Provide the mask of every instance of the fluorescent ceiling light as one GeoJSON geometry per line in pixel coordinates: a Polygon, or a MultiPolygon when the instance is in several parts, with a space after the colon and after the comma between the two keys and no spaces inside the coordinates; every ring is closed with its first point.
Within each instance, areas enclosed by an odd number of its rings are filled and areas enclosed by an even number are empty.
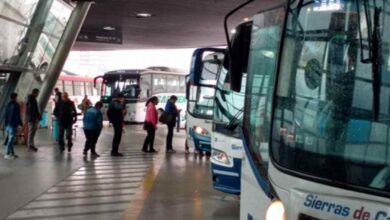
{"type": "Polygon", "coordinates": [[[138,18],[146,18],[154,16],[153,15],[149,13],[143,12],[141,13],[137,13],[136,16],[138,18]]]}
{"type": "Polygon", "coordinates": [[[108,31],[112,31],[116,30],[116,28],[112,26],[104,26],[103,29],[108,31]]]}

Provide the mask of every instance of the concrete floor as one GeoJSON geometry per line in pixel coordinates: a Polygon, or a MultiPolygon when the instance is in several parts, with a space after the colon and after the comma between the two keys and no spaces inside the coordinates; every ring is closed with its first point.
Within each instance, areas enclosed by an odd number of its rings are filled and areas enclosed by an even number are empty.
{"type": "Polygon", "coordinates": [[[80,128],[75,139],[75,145],[72,153],[59,154],[56,145],[51,139],[49,130],[41,129],[36,140],[36,144],[39,148],[38,153],[28,153],[23,145],[16,147],[16,153],[21,157],[13,161],[0,159],[0,219],[91,219],[95,220],[106,219],[238,219],[239,213],[239,203],[237,198],[214,191],[211,184],[209,167],[210,163],[207,159],[184,154],[184,147],[185,131],[176,134],[174,144],[178,153],[167,156],[164,151],[165,135],[165,129],[162,125],[157,133],[156,142],[156,148],[160,150],[158,154],[143,154],[140,150],[145,134],[140,125],[127,126],[120,150],[126,155],[122,158],[112,158],[109,154],[113,129],[105,129],[100,139],[97,147],[102,156],[97,159],[86,158],[82,156],[84,137],[80,128]]]}

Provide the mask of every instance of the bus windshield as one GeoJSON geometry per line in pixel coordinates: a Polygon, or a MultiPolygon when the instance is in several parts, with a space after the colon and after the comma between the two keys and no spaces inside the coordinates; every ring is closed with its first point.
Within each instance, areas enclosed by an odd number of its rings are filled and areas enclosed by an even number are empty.
{"type": "Polygon", "coordinates": [[[378,1],[373,0],[363,1],[356,0],[316,1],[307,1],[294,1],[290,7],[281,51],[282,55],[276,92],[273,118],[271,155],[278,165],[306,178],[310,178],[343,187],[372,192],[389,197],[390,187],[390,38],[390,0],[378,1]]]}
{"type": "Polygon", "coordinates": [[[199,85],[195,85],[191,84],[187,86],[189,86],[189,95],[188,106],[187,111],[191,114],[195,115],[196,117],[208,119],[212,119],[214,107],[214,100],[216,81],[217,77],[222,70],[223,69],[222,65],[223,55],[222,53],[210,53],[205,56],[203,62],[202,71],[200,77],[200,81],[199,85]]]}
{"type": "Polygon", "coordinates": [[[130,77],[119,75],[115,76],[105,76],[104,81],[105,89],[103,93],[103,96],[110,97],[115,97],[120,93],[124,95],[126,99],[137,99],[139,96],[139,78],[130,77]]]}
{"type": "MultiPolygon", "coordinates": [[[[214,112],[213,117],[213,121],[215,124],[215,130],[222,133],[227,132],[226,127],[231,124],[236,125],[241,125],[243,114],[243,112],[245,91],[246,75],[242,80],[241,92],[235,92],[226,88],[226,84],[228,83],[229,79],[227,71],[224,68],[221,72],[217,82],[215,94],[214,112]]],[[[240,137],[239,132],[235,128],[234,136],[238,138],[240,137]]],[[[231,135],[231,132],[228,133],[231,135]]]]}

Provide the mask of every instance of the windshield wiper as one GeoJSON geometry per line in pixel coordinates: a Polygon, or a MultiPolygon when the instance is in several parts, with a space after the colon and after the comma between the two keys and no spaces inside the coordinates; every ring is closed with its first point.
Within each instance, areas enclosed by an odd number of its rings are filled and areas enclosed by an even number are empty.
{"type": "Polygon", "coordinates": [[[380,102],[381,80],[381,63],[382,59],[381,54],[381,46],[380,19],[380,15],[382,11],[382,8],[377,7],[374,0],[374,10],[373,25],[372,22],[369,3],[368,0],[363,1],[364,9],[364,14],[366,21],[367,26],[368,56],[366,59],[364,56],[364,47],[363,39],[360,15],[360,10],[359,1],[356,1],[357,5],[360,43],[360,61],[365,64],[371,63],[372,69],[372,90],[373,94],[372,113],[374,121],[378,121],[379,116],[380,112],[380,102]]]}
{"type": "Polygon", "coordinates": [[[380,16],[382,9],[378,7],[375,7],[374,12],[374,27],[372,41],[372,64],[373,96],[373,116],[375,121],[378,121],[379,116],[380,112],[380,100],[381,82],[381,78],[382,72],[381,63],[382,59],[381,52],[381,44],[380,21],[380,16]]]}
{"type": "Polygon", "coordinates": [[[236,128],[239,124],[240,123],[237,123],[240,118],[241,120],[241,117],[239,117],[243,114],[244,108],[243,106],[234,116],[230,121],[228,125],[226,125],[226,128],[230,130],[235,130],[236,128]]]}

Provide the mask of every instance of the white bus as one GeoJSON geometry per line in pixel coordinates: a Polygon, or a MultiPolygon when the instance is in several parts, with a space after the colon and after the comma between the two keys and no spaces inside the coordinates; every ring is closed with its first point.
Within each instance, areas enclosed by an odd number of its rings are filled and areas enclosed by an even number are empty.
{"type": "MultiPolygon", "coordinates": [[[[164,108],[166,101],[165,97],[172,95],[178,96],[181,102],[180,106],[185,110],[185,88],[185,76],[183,72],[165,67],[149,67],[151,68],[136,70],[119,70],[107,72],[102,76],[95,77],[95,88],[100,86],[101,94],[101,100],[104,105],[103,112],[107,109],[109,104],[116,95],[120,93],[125,96],[126,104],[126,109],[125,122],[136,123],[143,123],[145,118],[145,104],[148,98],[152,96],[157,96],[161,98],[159,107],[164,108]]],[[[184,127],[185,118],[184,115],[181,115],[181,119],[184,127]]]]}
{"type": "MultiPolygon", "coordinates": [[[[329,1],[298,0],[288,2],[281,7],[259,13],[254,15],[248,67],[242,131],[246,154],[242,164],[241,189],[241,210],[240,219],[265,219],[270,220],[293,219],[304,220],[351,219],[390,220],[390,214],[390,100],[390,10],[390,1],[333,0],[329,1]]],[[[239,91],[242,72],[232,72],[231,87],[239,91]]]]}
{"type": "Polygon", "coordinates": [[[222,64],[225,50],[216,48],[199,48],[194,51],[192,58],[190,73],[187,82],[187,97],[186,130],[187,136],[186,143],[188,148],[192,148],[202,156],[205,151],[209,156],[211,153],[211,137],[212,127],[213,109],[216,80],[219,73],[223,69],[222,64]]]}

